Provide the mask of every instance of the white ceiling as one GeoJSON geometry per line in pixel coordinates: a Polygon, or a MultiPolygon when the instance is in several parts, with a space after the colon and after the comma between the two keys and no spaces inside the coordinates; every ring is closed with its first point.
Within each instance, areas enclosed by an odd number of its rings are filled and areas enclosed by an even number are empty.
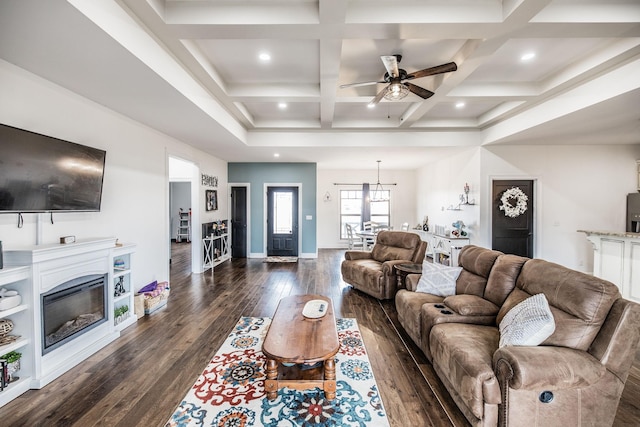
{"type": "Polygon", "coordinates": [[[322,169],[341,168],[376,169],[376,159],[382,159],[382,168],[415,168],[449,152],[465,147],[498,144],[640,144],[640,0],[257,0],[45,0],[1,0],[0,5],[0,58],[5,60],[156,129],[228,161],[312,161],[322,169]],[[381,80],[385,71],[380,55],[402,54],[400,67],[409,73],[452,61],[458,64],[458,71],[411,81],[436,93],[426,101],[412,94],[401,101],[384,101],[371,110],[366,106],[384,85],[339,89],[340,84],[381,80]],[[261,52],[269,52],[272,60],[266,63],[257,59],[261,52]],[[525,63],[519,57],[533,51],[537,57],[525,63]],[[286,101],[286,110],[277,106],[286,101]]]}

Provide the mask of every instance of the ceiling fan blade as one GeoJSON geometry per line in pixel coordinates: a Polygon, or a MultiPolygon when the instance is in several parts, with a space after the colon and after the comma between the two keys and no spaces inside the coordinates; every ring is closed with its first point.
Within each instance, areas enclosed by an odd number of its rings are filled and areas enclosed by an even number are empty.
{"type": "Polygon", "coordinates": [[[455,62],[448,63],[433,67],[414,72],[408,75],[405,80],[409,80],[438,74],[456,71],[457,70],[457,66],[455,62]]]}
{"type": "Polygon", "coordinates": [[[390,77],[394,78],[399,76],[398,63],[397,57],[389,55],[390,56],[381,56],[381,59],[390,77]]]}
{"type": "Polygon", "coordinates": [[[369,105],[375,105],[379,103],[384,96],[388,90],[389,86],[385,86],[376,96],[373,100],[369,102],[369,105]]]}
{"type": "Polygon", "coordinates": [[[411,83],[403,83],[411,92],[421,97],[421,98],[426,99],[434,95],[434,92],[431,91],[423,88],[411,83]]]}
{"type": "Polygon", "coordinates": [[[344,84],[339,86],[340,88],[357,87],[370,85],[388,83],[384,81],[371,81],[369,82],[360,82],[356,83],[344,84]]]}

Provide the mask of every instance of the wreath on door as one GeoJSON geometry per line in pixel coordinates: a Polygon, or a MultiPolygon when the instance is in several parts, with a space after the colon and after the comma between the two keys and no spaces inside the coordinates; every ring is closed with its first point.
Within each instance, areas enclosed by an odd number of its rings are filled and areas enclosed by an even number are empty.
{"type": "Polygon", "coordinates": [[[499,207],[500,210],[504,211],[506,216],[511,218],[515,218],[527,211],[527,205],[528,197],[521,189],[517,187],[513,187],[513,188],[506,190],[503,194],[500,199],[502,204],[499,207]],[[511,199],[515,199],[515,205],[511,203],[511,199]]]}

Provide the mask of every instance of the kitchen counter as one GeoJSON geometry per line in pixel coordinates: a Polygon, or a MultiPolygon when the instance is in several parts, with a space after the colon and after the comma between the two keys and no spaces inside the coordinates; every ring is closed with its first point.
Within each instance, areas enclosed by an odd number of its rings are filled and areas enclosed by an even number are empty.
{"type": "Polygon", "coordinates": [[[599,231],[577,230],[586,234],[586,238],[591,242],[594,248],[594,275],[614,283],[619,287],[621,295],[625,298],[640,303],[640,233],[609,231],[599,231]]]}
{"type": "Polygon", "coordinates": [[[640,233],[627,232],[607,231],[603,231],[581,230],[576,231],[581,232],[587,234],[587,236],[592,235],[602,236],[619,237],[636,239],[640,239],[640,233]]]}

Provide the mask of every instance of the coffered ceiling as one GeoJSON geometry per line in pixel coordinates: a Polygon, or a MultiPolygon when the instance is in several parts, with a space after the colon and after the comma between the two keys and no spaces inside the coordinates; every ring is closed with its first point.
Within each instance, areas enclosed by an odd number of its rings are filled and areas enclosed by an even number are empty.
{"type": "Polygon", "coordinates": [[[229,161],[313,161],[323,168],[357,167],[374,169],[379,158],[383,168],[416,167],[460,147],[502,144],[640,144],[640,3],[636,0],[255,0],[251,1],[191,0],[3,0],[0,6],[0,58],[14,64],[165,133],[229,161]],[[454,60],[459,68],[454,72],[416,79],[411,82],[436,93],[425,101],[412,93],[400,101],[382,101],[374,108],[366,107],[385,84],[340,89],[341,84],[382,80],[386,70],[379,56],[401,54],[400,68],[410,73],[454,60]],[[267,62],[259,58],[265,53],[271,57],[267,62]]]}

